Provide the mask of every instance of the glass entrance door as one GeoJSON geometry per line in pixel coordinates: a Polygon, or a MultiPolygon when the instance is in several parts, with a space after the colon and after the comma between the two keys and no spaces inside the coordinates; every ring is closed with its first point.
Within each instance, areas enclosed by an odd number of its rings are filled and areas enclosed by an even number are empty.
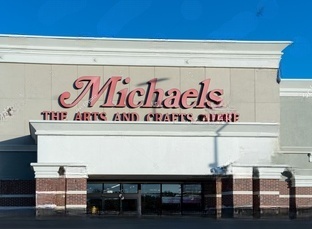
{"type": "Polygon", "coordinates": [[[162,184],[162,214],[181,214],[181,197],[182,199],[181,192],[181,184],[162,184]]]}
{"type": "Polygon", "coordinates": [[[140,184],[136,183],[114,183],[106,182],[102,183],[98,182],[88,182],[88,213],[93,209],[100,214],[110,214],[114,215],[125,214],[161,215],[184,214],[200,214],[203,207],[202,200],[202,185],[198,183],[144,183],[140,184]]]}
{"type": "Polygon", "coordinates": [[[159,184],[141,184],[141,190],[142,210],[142,214],[145,215],[160,215],[161,213],[161,185],[159,184]]]}
{"type": "Polygon", "coordinates": [[[102,200],[103,205],[102,210],[104,214],[138,214],[138,203],[139,205],[138,198],[139,200],[138,185],[136,184],[124,184],[108,183],[104,183],[103,189],[102,200]]]}

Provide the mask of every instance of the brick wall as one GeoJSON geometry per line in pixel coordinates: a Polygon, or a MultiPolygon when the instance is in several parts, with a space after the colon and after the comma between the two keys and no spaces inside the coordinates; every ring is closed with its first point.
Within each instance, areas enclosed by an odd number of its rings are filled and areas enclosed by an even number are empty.
{"type": "Polygon", "coordinates": [[[264,179],[254,178],[254,187],[253,192],[254,196],[254,212],[255,216],[259,216],[274,215],[279,214],[280,204],[280,183],[279,179],[264,179]],[[255,200],[256,198],[257,200],[256,202],[255,200]],[[258,204],[258,206],[255,205],[258,204]]]}
{"type": "MultiPolygon", "coordinates": [[[[221,178],[220,180],[217,178],[208,181],[204,185],[204,196],[205,204],[206,208],[219,210],[217,209],[221,208],[222,217],[231,217],[241,215],[252,215],[252,200],[253,202],[252,189],[253,185],[252,183],[252,179],[234,179],[230,176],[221,178]]],[[[214,213],[217,214],[217,212],[214,213]]]]}
{"type": "Polygon", "coordinates": [[[241,178],[239,179],[234,179],[233,182],[233,203],[234,209],[233,216],[235,217],[248,216],[252,216],[253,204],[253,193],[252,195],[253,187],[253,180],[250,178],[241,178]]]}
{"type": "Polygon", "coordinates": [[[291,184],[288,182],[284,181],[280,180],[282,181],[279,181],[279,207],[285,210],[282,211],[287,211],[289,208],[289,201],[290,188],[291,184]]]}
{"type": "Polygon", "coordinates": [[[70,178],[72,179],[67,179],[67,190],[85,190],[83,191],[87,190],[87,182],[85,178],[70,178]]]}
{"type": "Polygon", "coordinates": [[[87,199],[86,198],[87,180],[84,178],[36,178],[36,205],[38,209],[37,214],[52,214],[55,212],[47,213],[46,209],[50,208],[55,209],[52,211],[57,211],[66,213],[70,212],[79,211],[85,211],[87,199]]]}
{"type": "Polygon", "coordinates": [[[87,201],[86,195],[84,194],[67,194],[66,204],[69,205],[85,205],[87,201]]]}
{"type": "Polygon", "coordinates": [[[292,187],[290,193],[291,207],[290,216],[293,218],[307,217],[311,217],[312,215],[312,187],[292,187]]]}
{"type": "Polygon", "coordinates": [[[52,191],[64,191],[65,189],[65,179],[63,178],[37,178],[36,181],[36,190],[37,192],[52,191]]]}
{"type": "Polygon", "coordinates": [[[312,195],[312,187],[296,187],[296,195],[312,195]]]}
{"type": "Polygon", "coordinates": [[[233,204],[235,208],[239,208],[248,206],[252,206],[252,188],[253,186],[252,179],[234,179],[233,182],[233,204]]]}

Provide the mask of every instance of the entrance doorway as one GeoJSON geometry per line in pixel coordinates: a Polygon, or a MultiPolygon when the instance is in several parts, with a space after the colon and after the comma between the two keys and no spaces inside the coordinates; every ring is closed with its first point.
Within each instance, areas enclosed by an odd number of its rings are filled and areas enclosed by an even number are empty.
{"type": "Polygon", "coordinates": [[[203,211],[202,184],[198,183],[116,183],[110,182],[106,183],[88,182],[88,210],[91,211],[92,207],[98,209],[98,214],[106,214],[115,215],[122,214],[155,215],[199,214],[203,211]]]}
{"type": "Polygon", "coordinates": [[[138,192],[138,184],[130,184],[108,183],[89,183],[88,186],[88,204],[87,202],[88,209],[91,213],[92,208],[96,207],[98,213],[103,214],[117,215],[118,214],[140,214],[139,209],[139,200],[140,196],[138,192]]]}

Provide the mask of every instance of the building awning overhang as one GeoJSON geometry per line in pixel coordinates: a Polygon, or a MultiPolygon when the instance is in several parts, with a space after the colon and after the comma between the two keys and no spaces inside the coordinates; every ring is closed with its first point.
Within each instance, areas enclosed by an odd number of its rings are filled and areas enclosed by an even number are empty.
{"type": "Polygon", "coordinates": [[[278,137],[279,124],[275,123],[244,123],[240,122],[234,123],[209,123],[211,124],[196,122],[118,122],[113,122],[107,121],[103,122],[99,121],[56,121],[34,120],[29,121],[31,137],[37,142],[37,136],[42,135],[77,136],[81,135],[82,136],[173,136],[196,137],[206,136],[207,137],[271,137],[275,138],[278,137]]]}

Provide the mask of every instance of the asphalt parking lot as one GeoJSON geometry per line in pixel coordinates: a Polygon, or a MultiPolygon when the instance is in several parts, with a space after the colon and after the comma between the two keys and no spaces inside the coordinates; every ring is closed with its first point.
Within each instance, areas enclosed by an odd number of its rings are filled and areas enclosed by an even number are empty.
{"type": "Polygon", "coordinates": [[[312,228],[312,219],[298,219],[294,220],[284,219],[217,219],[219,220],[202,217],[124,217],[117,216],[111,217],[106,216],[102,217],[73,217],[69,216],[59,217],[18,217],[0,217],[0,228],[52,228],[58,229],[69,228],[91,228],[120,229],[125,228],[129,229],[144,228],[179,228],[183,229],[186,228],[199,229],[203,228],[226,229],[241,228],[245,229],[250,228],[255,229],[259,228],[260,229],[281,228],[285,229],[296,228],[306,228],[304,229],[312,228]]]}

